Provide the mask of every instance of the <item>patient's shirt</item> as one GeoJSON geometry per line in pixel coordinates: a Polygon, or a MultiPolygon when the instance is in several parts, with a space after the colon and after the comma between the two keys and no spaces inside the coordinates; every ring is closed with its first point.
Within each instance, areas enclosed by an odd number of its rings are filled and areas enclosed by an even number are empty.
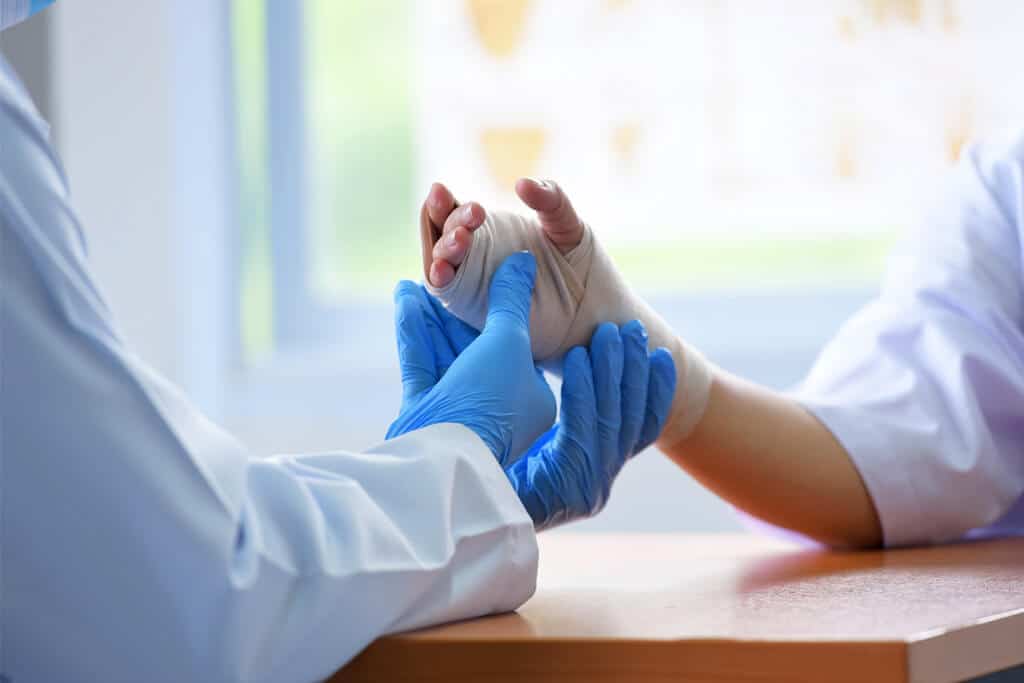
{"type": "Polygon", "coordinates": [[[1024,224],[1024,134],[1011,139],[968,149],[948,185],[936,195],[942,199],[916,232],[908,236],[894,254],[879,296],[847,322],[824,350],[796,397],[832,431],[851,455],[876,505],[887,545],[948,541],[965,535],[1024,534],[1024,271],[1022,267],[1022,228],[1024,224]]]}

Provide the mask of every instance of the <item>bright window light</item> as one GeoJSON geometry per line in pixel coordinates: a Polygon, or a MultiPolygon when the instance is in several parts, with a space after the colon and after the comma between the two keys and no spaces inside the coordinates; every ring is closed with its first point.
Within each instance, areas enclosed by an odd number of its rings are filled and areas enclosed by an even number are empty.
{"type": "Polygon", "coordinates": [[[893,237],[912,223],[966,143],[1024,118],[1024,71],[1019,67],[1024,3],[939,0],[848,0],[663,2],[652,0],[313,0],[293,4],[303,31],[276,38],[261,0],[235,0],[235,36],[243,238],[242,326],[247,355],[265,353],[274,346],[274,321],[293,303],[275,296],[282,278],[295,278],[315,311],[350,311],[387,302],[396,279],[418,277],[417,207],[432,180],[445,181],[461,199],[477,199],[487,207],[517,208],[511,185],[522,174],[559,180],[635,285],[665,301],[682,293],[777,289],[828,291],[875,281],[893,237]],[[301,273],[277,269],[267,205],[279,198],[269,179],[268,143],[274,124],[267,112],[268,78],[302,78],[294,121],[302,130],[305,215],[291,233],[302,248],[301,273]],[[280,75],[268,62],[268,40],[299,40],[301,73],[280,75]]]}

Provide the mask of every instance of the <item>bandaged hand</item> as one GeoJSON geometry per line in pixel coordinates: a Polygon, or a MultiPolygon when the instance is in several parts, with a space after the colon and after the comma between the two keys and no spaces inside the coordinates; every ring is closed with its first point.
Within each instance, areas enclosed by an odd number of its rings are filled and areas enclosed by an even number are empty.
{"type": "Polygon", "coordinates": [[[666,425],[659,440],[670,445],[686,437],[701,418],[707,403],[713,370],[701,354],[680,339],[657,313],[630,289],[589,227],[579,219],[566,195],[553,182],[522,179],[516,185],[517,194],[536,214],[529,217],[507,212],[486,212],[476,202],[459,206],[445,186],[434,184],[421,212],[421,231],[424,273],[428,288],[454,315],[480,330],[487,315],[488,286],[498,265],[510,254],[528,249],[537,260],[537,276],[531,309],[531,348],[534,359],[551,371],[559,373],[567,350],[588,343],[597,326],[605,321],[621,325],[638,318],[648,330],[649,348],[666,347],[672,355],[677,373],[675,395],[666,425]]]}
{"type": "MultiPolygon", "coordinates": [[[[576,347],[565,356],[559,423],[535,440],[517,461],[505,467],[506,476],[539,531],[597,514],[606,505],[615,479],[630,458],[650,445],[663,428],[674,391],[676,375],[670,354],[664,348],[648,353],[646,331],[638,320],[618,328],[607,322],[598,327],[588,348],[576,347]]],[[[449,372],[458,372],[459,358],[471,350],[481,334],[451,314],[420,285],[405,280],[395,289],[396,329],[403,383],[403,399],[400,414],[388,434],[389,438],[402,434],[412,427],[406,417],[449,372]]],[[[459,378],[464,394],[476,395],[480,388],[463,376],[459,378]]],[[[506,374],[505,364],[496,364],[506,374]]]]}
{"type": "Polygon", "coordinates": [[[464,329],[454,332],[467,342],[457,355],[445,348],[449,333],[425,315],[425,299],[416,295],[415,287],[408,282],[400,283],[396,293],[396,333],[403,384],[403,400],[399,415],[388,430],[388,439],[434,424],[449,423],[462,424],[477,434],[490,449],[503,468],[511,464],[554,422],[555,400],[542,374],[535,366],[530,354],[528,323],[532,288],[536,269],[535,261],[528,253],[517,253],[504,261],[495,273],[490,294],[490,306],[481,333],[470,340],[464,329]]]}

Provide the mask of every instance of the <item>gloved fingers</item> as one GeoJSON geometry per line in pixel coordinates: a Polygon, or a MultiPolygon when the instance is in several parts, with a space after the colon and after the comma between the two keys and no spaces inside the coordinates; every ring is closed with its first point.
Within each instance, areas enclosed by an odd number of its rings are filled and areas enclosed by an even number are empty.
{"type": "Polygon", "coordinates": [[[548,476],[547,464],[541,456],[533,457],[525,456],[505,469],[505,474],[525,509],[530,516],[536,531],[540,531],[548,526],[562,504],[561,498],[553,493],[551,480],[548,476]]]}
{"type": "Polygon", "coordinates": [[[563,378],[561,390],[561,432],[583,443],[593,439],[596,430],[597,412],[596,400],[590,356],[585,347],[578,346],[573,348],[565,355],[563,363],[563,378]]]}
{"type": "MultiPolygon", "coordinates": [[[[524,456],[504,469],[507,478],[521,500],[524,498],[524,494],[530,489],[529,470],[529,455],[524,456]]],[[[531,518],[533,516],[531,511],[531,518]]]]}
{"type": "Polygon", "coordinates": [[[637,443],[645,419],[650,369],[649,357],[647,349],[648,337],[643,324],[638,320],[634,320],[621,327],[623,349],[622,402],[622,422],[620,433],[619,448],[624,457],[628,458],[637,452],[637,443]]]}
{"type": "Polygon", "coordinates": [[[561,490],[560,495],[573,509],[570,516],[575,517],[592,514],[601,503],[606,475],[601,453],[603,446],[598,435],[598,415],[596,389],[593,379],[593,363],[585,347],[573,347],[564,359],[560,427],[555,439],[550,467],[558,477],[561,490]]]}
{"type": "Polygon", "coordinates": [[[489,287],[488,312],[485,324],[485,330],[507,330],[519,332],[528,348],[529,345],[529,319],[532,293],[536,274],[536,260],[528,251],[510,254],[494,273],[489,287]]]}
{"type": "Polygon", "coordinates": [[[442,326],[453,353],[456,357],[466,349],[479,335],[478,331],[448,311],[440,301],[431,295],[425,288],[421,286],[425,298],[442,326]]]}
{"type": "Polygon", "coordinates": [[[674,362],[670,352],[664,348],[659,348],[650,354],[650,371],[645,421],[636,448],[637,453],[649,446],[657,439],[665,425],[676,389],[676,371],[674,362]]]}
{"type": "MultiPolygon", "coordinates": [[[[538,372],[534,366],[534,378],[528,391],[529,397],[525,402],[529,405],[523,418],[518,421],[518,426],[512,435],[512,442],[510,446],[510,456],[516,459],[529,452],[536,439],[551,429],[555,422],[557,406],[554,396],[542,372],[538,372]]],[[[525,357],[529,358],[529,350],[525,345],[522,351],[525,357]]]]}
{"type": "Polygon", "coordinates": [[[619,449],[619,439],[622,417],[621,388],[623,376],[623,343],[616,325],[606,322],[598,326],[591,339],[590,353],[596,401],[598,424],[599,450],[606,474],[610,477],[615,475],[626,457],[619,449]]]}
{"type": "Polygon", "coordinates": [[[401,281],[396,287],[394,295],[396,337],[403,388],[403,399],[407,400],[433,387],[439,379],[438,366],[435,354],[435,343],[427,326],[421,287],[410,281],[401,281]]]}
{"type": "Polygon", "coordinates": [[[428,334],[429,342],[433,350],[435,369],[435,374],[438,380],[445,374],[457,356],[456,352],[443,321],[430,301],[431,297],[424,288],[420,287],[419,298],[422,315],[428,334]]]}
{"type": "Polygon", "coordinates": [[[560,423],[556,423],[535,440],[533,443],[521,457],[520,461],[524,461],[532,457],[536,457],[539,452],[555,438],[560,428],[560,423]]]}
{"type": "Polygon", "coordinates": [[[582,346],[575,346],[566,354],[562,371],[562,397],[561,414],[558,421],[561,427],[556,434],[552,455],[552,467],[557,470],[563,486],[571,486],[571,490],[561,493],[562,499],[569,500],[583,498],[588,511],[593,501],[591,491],[604,473],[598,452],[600,445],[597,438],[597,398],[595,394],[593,373],[589,352],[582,346]]]}

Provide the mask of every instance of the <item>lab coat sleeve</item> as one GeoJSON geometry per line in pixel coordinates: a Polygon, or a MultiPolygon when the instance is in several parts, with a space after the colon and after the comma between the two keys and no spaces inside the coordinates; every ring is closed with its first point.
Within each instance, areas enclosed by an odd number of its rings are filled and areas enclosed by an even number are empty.
{"type": "MultiPolygon", "coordinates": [[[[38,121],[6,98],[0,78],[0,388],[0,596],[0,673],[15,681],[310,681],[328,676],[379,635],[433,623],[514,609],[534,591],[537,551],[531,523],[492,455],[476,435],[459,425],[434,425],[361,453],[341,452],[257,459],[203,416],[123,345],[89,272],[61,173],[38,121]]],[[[339,391],[365,392],[366,387],[338,387],[339,391]]]]}
{"type": "Polygon", "coordinates": [[[926,220],[895,250],[879,297],[846,323],[822,353],[796,396],[838,438],[859,470],[878,511],[887,546],[941,542],[960,538],[970,530],[996,525],[1020,501],[1024,486],[1024,349],[1020,231],[1024,221],[1024,135],[967,150],[926,220]]]}

